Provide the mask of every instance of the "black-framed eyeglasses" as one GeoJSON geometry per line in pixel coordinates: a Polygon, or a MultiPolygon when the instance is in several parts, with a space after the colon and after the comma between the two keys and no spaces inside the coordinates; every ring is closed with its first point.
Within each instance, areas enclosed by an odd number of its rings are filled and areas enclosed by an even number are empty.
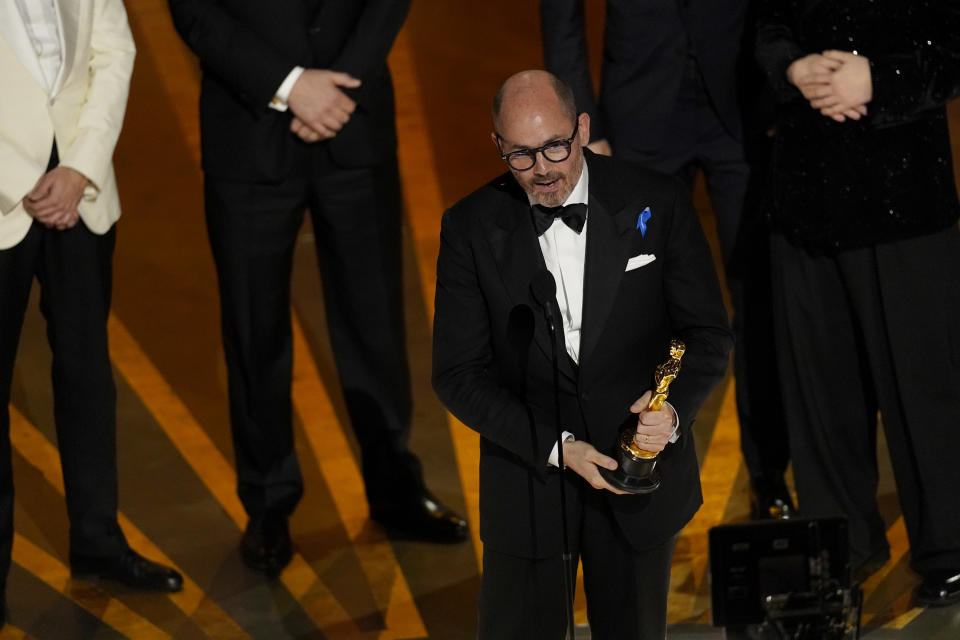
{"type": "Polygon", "coordinates": [[[536,157],[538,153],[542,153],[545,159],[554,163],[564,162],[570,155],[573,141],[577,136],[579,124],[579,119],[576,120],[573,133],[569,138],[551,141],[544,145],[536,148],[519,150],[504,154],[500,145],[500,135],[496,135],[498,148],[501,152],[502,159],[506,161],[511,168],[518,171],[525,171],[531,169],[536,163],[536,157]]]}

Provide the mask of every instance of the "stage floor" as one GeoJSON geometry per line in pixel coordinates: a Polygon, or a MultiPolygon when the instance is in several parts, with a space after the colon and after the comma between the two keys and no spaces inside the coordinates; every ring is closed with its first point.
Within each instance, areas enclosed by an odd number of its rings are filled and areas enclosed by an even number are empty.
{"type": "MultiPolygon", "coordinates": [[[[491,0],[478,12],[471,3],[419,0],[389,59],[395,75],[406,220],[404,241],[407,326],[414,386],[415,420],[411,446],[424,461],[428,483],[440,498],[467,515],[473,536],[464,545],[438,546],[390,540],[367,516],[355,442],[347,424],[327,337],[311,232],[304,228],[296,255],[293,289],[295,352],[294,397],[298,451],[307,491],[290,524],[298,552],[281,578],[269,581],[243,567],[236,547],[246,519],[235,492],[215,277],[204,224],[197,115],[198,66],[172,29],[164,0],[127,0],[128,10],[139,50],[125,127],[115,158],[125,215],[118,225],[111,349],[119,395],[119,452],[121,524],[130,542],[145,555],[177,566],[187,579],[183,592],[169,597],[139,595],[118,587],[74,581],[69,577],[66,515],[53,420],[45,329],[34,296],[21,342],[13,390],[11,435],[16,483],[14,565],[7,584],[8,624],[0,638],[425,638],[451,640],[474,638],[481,546],[478,535],[478,436],[447,415],[429,387],[432,304],[440,217],[444,208],[504,169],[489,138],[489,99],[501,80],[517,69],[540,66],[538,3],[491,0]]],[[[671,638],[717,638],[721,632],[710,626],[707,530],[716,524],[746,521],[748,512],[747,480],[740,456],[732,380],[728,377],[709,399],[695,427],[706,502],[680,537],[673,566],[670,604],[671,638]]],[[[868,638],[960,638],[960,607],[925,610],[913,607],[912,594],[920,579],[908,569],[908,543],[883,445],[880,499],[894,556],[866,585],[864,623],[868,638]]],[[[700,189],[696,201],[709,237],[715,237],[713,219],[700,189]]],[[[595,64],[601,22],[591,6],[591,33],[595,64]]],[[[578,623],[586,622],[581,592],[577,612],[578,623]]]]}

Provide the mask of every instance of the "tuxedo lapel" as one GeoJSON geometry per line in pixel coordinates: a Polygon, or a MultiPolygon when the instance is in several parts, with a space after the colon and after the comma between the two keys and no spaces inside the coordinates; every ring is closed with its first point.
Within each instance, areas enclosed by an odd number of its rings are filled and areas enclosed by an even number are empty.
{"type": "Polygon", "coordinates": [[[25,25],[15,2],[9,0],[0,2],[0,35],[17,58],[41,87],[46,87],[41,67],[25,25]]]}
{"type": "MultiPolygon", "coordinates": [[[[545,321],[542,307],[533,298],[530,286],[536,274],[546,268],[539,243],[530,218],[530,209],[526,197],[519,188],[505,183],[505,191],[501,206],[487,228],[494,261],[513,305],[527,305],[533,310],[536,326],[534,333],[535,342],[547,358],[552,358],[550,333],[545,321]]],[[[558,358],[560,371],[573,380],[573,371],[562,347],[558,346],[558,358]]],[[[504,180],[513,180],[508,177],[504,180]]]]}
{"type": "Polygon", "coordinates": [[[78,44],[80,5],[84,4],[83,0],[55,0],[59,22],[60,39],[62,50],[62,60],[59,72],[51,91],[51,95],[56,95],[65,82],[73,66],[76,56],[76,48],[78,44]]]}
{"type": "Polygon", "coordinates": [[[587,361],[602,335],[606,322],[614,303],[630,254],[633,226],[633,204],[624,202],[615,186],[609,183],[602,171],[587,154],[590,171],[589,215],[587,226],[587,243],[585,261],[583,311],[580,358],[581,366],[587,361]]]}

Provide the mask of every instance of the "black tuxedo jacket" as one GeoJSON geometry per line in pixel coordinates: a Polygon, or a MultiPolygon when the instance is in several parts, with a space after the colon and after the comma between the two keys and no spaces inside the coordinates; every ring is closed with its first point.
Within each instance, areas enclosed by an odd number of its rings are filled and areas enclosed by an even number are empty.
{"type": "Polygon", "coordinates": [[[609,137],[616,150],[618,144],[652,153],[671,142],[664,138],[664,124],[675,104],[688,55],[695,56],[712,103],[725,127],[739,140],[741,133],[741,117],[738,109],[736,67],[747,0],[607,0],[600,98],[598,109],[589,69],[584,27],[583,0],[540,0],[545,63],[547,69],[564,79],[573,89],[580,109],[590,114],[592,138],[609,137]]]}
{"type": "MultiPolygon", "coordinates": [[[[637,422],[627,408],[651,385],[655,366],[667,358],[671,337],[683,340],[688,348],[669,398],[681,418],[681,437],[661,455],[662,488],[649,496],[608,496],[619,523],[638,550],[654,547],[676,532],[690,519],[702,502],[691,425],[707,393],[724,374],[732,342],[711,256],[684,187],[670,177],[586,152],[589,174],[589,202],[580,367],[577,374],[561,350],[560,398],[562,426],[605,452],[612,447],[621,424],[637,422]],[[625,272],[629,257],[650,253],[656,258],[645,266],[625,272]],[[638,229],[638,214],[647,206],[652,210],[645,234],[638,229]]],[[[527,197],[508,173],[455,204],[443,217],[435,308],[433,384],[441,400],[458,419],[481,434],[480,487],[481,537],[494,550],[527,557],[543,557],[560,551],[559,482],[563,474],[573,487],[568,493],[571,521],[577,522],[580,483],[578,475],[548,469],[547,459],[555,441],[550,338],[541,310],[529,290],[532,278],[545,267],[533,226],[527,197]]]]}
{"type": "Polygon", "coordinates": [[[327,148],[335,162],[343,167],[372,166],[393,153],[396,144],[392,84],[385,59],[408,12],[410,0],[285,0],[277,3],[260,0],[168,0],[175,26],[189,47],[200,57],[203,74],[200,108],[204,172],[220,178],[249,181],[274,181],[306,174],[311,147],[288,131],[292,115],[271,109],[267,106],[288,73],[296,66],[344,71],[362,80],[362,87],[347,92],[358,102],[356,112],[336,137],[313,148],[327,148]]]}

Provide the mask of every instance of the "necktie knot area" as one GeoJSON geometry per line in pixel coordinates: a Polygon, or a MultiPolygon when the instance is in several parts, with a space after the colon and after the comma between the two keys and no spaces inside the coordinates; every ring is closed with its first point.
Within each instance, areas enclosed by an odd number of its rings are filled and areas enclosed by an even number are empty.
{"type": "Polygon", "coordinates": [[[571,229],[579,234],[582,230],[585,223],[587,211],[587,205],[583,203],[576,203],[563,206],[553,207],[547,207],[539,204],[532,207],[533,217],[535,229],[538,236],[542,235],[553,223],[555,219],[559,218],[571,229]]]}

